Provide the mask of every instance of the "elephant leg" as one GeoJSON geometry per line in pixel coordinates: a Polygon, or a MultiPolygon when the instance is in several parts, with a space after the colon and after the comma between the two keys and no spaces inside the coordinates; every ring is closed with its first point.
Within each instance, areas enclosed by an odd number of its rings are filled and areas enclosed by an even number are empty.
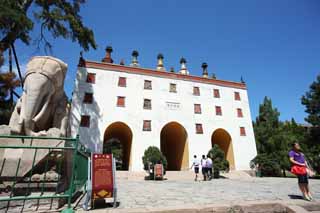
{"type": "Polygon", "coordinates": [[[15,107],[10,119],[9,126],[13,134],[21,134],[23,130],[23,121],[22,123],[20,118],[21,104],[21,99],[18,99],[18,100],[15,107]]]}

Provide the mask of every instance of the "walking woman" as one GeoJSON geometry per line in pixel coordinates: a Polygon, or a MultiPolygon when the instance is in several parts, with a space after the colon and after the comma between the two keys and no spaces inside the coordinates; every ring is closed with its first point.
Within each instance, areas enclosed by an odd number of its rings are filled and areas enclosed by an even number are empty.
{"type": "Polygon", "coordinates": [[[309,189],[308,182],[308,177],[307,170],[308,165],[305,159],[305,157],[301,150],[300,144],[296,142],[292,145],[292,149],[289,153],[289,157],[292,165],[291,170],[291,172],[298,176],[298,184],[301,191],[305,200],[311,201],[313,199],[309,189]]]}

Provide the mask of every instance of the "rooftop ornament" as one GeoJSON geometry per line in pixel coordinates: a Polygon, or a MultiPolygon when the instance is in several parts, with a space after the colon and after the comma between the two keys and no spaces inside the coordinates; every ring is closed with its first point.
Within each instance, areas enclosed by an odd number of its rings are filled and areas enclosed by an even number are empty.
{"type": "Polygon", "coordinates": [[[181,68],[179,72],[181,74],[183,74],[188,75],[189,73],[186,67],[186,62],[187,62],[185,58],[182,57],[180,60],[181,68]]]}
{"type": "Polygon", "coordinates": [[[157,70],[160,71],[165,71],[165,69],[163,63],[163,58],[164,60],[163,54],[159,53],[157,57],[157,70]]]}
{"type": "Polygon", "coordinates": [[[105,58],[102,59],[102,62],[109,63],[113,63],[113,59],[111,58],[111,54],[113,51],[112,47],[111,46],[107,46],[105,50],[106,51],[106,55],[105,58]]]}
{"type": "Polygon", "coordinates": [[[137,57],[139,56],[139,54],[137,50],[134,50],[132,53],[132,61],[130,65],[131,66],[135,67],[139,67],[141,65],[139,65],[137,57]]]}
{"type": "Polygon", "coordinates": [[[203,70],[203,73],[202,74],[204,78],[208,78],[208,74],[207,67],[208,67],[207,63],[203,62],[205,63],[202,63],[202,66],[201,66],[203,70]]]}

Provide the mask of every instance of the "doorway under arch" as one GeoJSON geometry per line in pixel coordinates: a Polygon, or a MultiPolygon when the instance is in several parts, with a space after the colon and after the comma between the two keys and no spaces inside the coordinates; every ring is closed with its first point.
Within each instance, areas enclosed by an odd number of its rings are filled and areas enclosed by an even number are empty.
{"type": "Polygon", "coordinates": [[[160,134],[160,145],[161,151],[165,156],[167,160],[168,166],[167,165],[167,170],[187,170],[189,167],[189,161],[188,138],[187,133],[184,127],[180,124],[176,122],[170,122],[163,127],[160,134]]]}
{"type": "Polygon", "coordinates": [[[115,148],[119,150],[116,150],[116,151],[120,159],[117,159],[118,163],[121,165],[119,169],[122,170],[129,170],[129,168],[131,164],[131,154],[132,136],[132,132],[129,126],[126,124],[122,122],[116,122],[111,124],[110,124],[105,131],[104,136],[103,153],[111,153],[111,150],[115,148]]]}
{"type": "Polygon", "coordinates": [[[229,162],[230,170],[234,170],[235,169],[234,156],[232,141],[232,139],[229,133],[225,130],[220,128],[214,131],[211,138],[211,142],[212,146],[215,144],[216,144],[222,149],[225,154],[226,160],[229,162]]]}

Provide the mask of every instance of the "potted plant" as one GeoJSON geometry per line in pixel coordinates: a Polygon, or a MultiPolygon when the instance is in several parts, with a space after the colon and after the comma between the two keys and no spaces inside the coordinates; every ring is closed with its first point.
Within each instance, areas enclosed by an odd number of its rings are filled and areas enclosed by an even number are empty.
{"type": "Polygon", "coordinates": [[[164,175],[167,167],[167,161],[165,157],[159,149],[159,148],[154,146],[150,146],[145,150],[144,155],[142,158],[143,163],[144,167],[144,170],[148,172],[149,174],[149,179],[154,179],[154,165],[160,163],[163,165],[164,172],[163,173],[164,175]]]}
{"type": "Polygon", "coordinates": [[[219,178],[220,176],[220,171],[228,171],[229,169],[229,162],[225,159],[225,155],[223,151],[222,151],[218,145],[214,144],[212,148],[209,150],[208,154],[212,160],[213,164],[213,177],[215,178],[219,178]]]}

